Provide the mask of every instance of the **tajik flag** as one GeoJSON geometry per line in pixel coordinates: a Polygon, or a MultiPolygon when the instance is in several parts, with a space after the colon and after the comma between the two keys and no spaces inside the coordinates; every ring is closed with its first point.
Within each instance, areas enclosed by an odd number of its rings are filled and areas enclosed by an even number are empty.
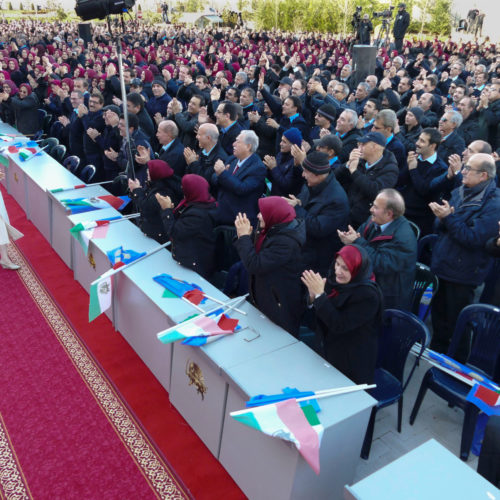
{"type": "Polygon", "coordinates": [[[246,425],[262,432],[270,436],[279,438],[294,443],[300,453],[315,472],[319,475],[320,469],[319,450],[324,429],[319,420],[314,409],[311,405],[299,406],[295,399],[289,399],[276,403],[230,413],[234,419],[246,425]]]}
{"type": "Polygon", "coordinates": [[[176,327],[168,329],[157,334],[158,339],[165,344],[192,337],[206,337],[232,334],[237,325],[238,320],[228,318],[223,314],[213,318],[203,315],[184,323],[180,323],[176,327]]]}
{"type": "Polygon", "coordinates": [[[112,301],[112,276],[113,270],[111,269],[103,274],[97,282],[91,284],[89,296],[90,296],[89,309],[89,322],[92,321],[102,313],[111,307],[112,301]]]}
{"type": "Polygon", "coordinates": [[[86,256],[88,253],[88,249],[90,240],[93,239],[105,238],[109,227],[109,220],[99,220],[97,221],[93,221],[81,222],[71,228],[70,232],[74,238],[78,241],[86,256]]]}
{"type": "Polygon", "coordinates": [[[480,384],[475,384],[471,389],[467,396],[466,400],[472,403],[489,416],[495,415],[496,416],[500,416],[500,395],[499,391],[491,389],[480,384]]]}

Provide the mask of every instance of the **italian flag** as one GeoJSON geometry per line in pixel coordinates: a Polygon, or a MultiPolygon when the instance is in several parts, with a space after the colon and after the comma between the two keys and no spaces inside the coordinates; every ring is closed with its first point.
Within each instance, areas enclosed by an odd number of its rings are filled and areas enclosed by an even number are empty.
{"type": "Polygon", "coordinates": [[[201,316],[184,323],[182,323],[173,328],[169,328],[163,332],[158,333],[157,337],[164,344],[193,337],[207,337],[225,335],[233,333],[238,323],[238,320],[232,319],[222,314],[216,318],[212,318],[205,316],[201,316]]]}
{"type": "Polygon", "coordinates": [[[109,227],[109,220],[100,220],[96,221],[80,222],[69,230],[71,234],[82,247],[83,251],[87,256],[90,239],[97,238],[105,238],[109,227]]]}
{"type": "Polygon", "coordinates": [[[294,443],[299,452],[315,472],[319,475],[320,469],[319,456],[320,444],[324,429],[319,420],[314,409],[311,405],[299,406],[295,399],[289,399],[276,403],[230,413],[235,420],[264,433],[270,436],[275,437],[294,443]]]}
{"type": "Polygon", "coordinates": [[[96,318],[102,313],[111,307],[112,303],[112,275],[115,270],[111,269],[99,277],[99,280],[91,284],[90,290],[89,315],[89,322],[93,321],[96,318]]]}

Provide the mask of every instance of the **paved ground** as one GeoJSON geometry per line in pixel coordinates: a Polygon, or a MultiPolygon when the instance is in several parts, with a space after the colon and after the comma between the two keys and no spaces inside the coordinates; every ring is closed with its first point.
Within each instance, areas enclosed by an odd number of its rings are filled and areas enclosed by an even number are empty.
{"type": "MultiPolygon", "coordinates": [[[[457,456],[459,455],[460,444],[463,419],[463,412],[455,408],[449,408],[446,402],[431,392],[427,392],[413,427],[409,423],[409,417],[420,386],[421,380],[430,365],[423,361],[416,370],[404,396],[402,430],[401,434],[397,432],[397,404],[380,410],[377,414],[373,440],[369,460],[360,459],[354,480],[356,482],[362,479],[432,438],[436,440],[457,456]]],[[[471,453],[467,462],[473,469],[477,469],[478,457],[471,453]]],[[[410,354],[407,365],[414,360],[410,354]]]]}

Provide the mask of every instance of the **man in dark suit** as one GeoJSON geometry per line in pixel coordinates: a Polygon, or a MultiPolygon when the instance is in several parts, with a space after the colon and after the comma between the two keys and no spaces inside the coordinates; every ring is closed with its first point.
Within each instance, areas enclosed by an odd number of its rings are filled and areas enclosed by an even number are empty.
{"type": "Polygon", "coordinates": [[[463,119],[461,114],[456,111],[447,111],[441,118],[439,122],[439,130],[442,135],[442,140],[437,150],[438,156],[448,165],[448,160],[451,155],[456,154],[460,155],[464,150],[466,146],[463,138],[457,133],[457,129],[462,123],[463,119]]]}
{"type": "Polygon", "coordinates": [[[242,130],[241,126],[238,122],[238,108],[236,104],[228,101],[224,101],[219,104],[215,112],[216,123],[220,131],[220,142],[223,148],[229,156],[233,154],[233,143],[239,135],[242,130]]]}
{"type": "Polygon", "coordinates": [[[258,138],[254,131],[242,131],[235,140],[233,147],[234,154],[227,165],[220,159],[215,162],[212,183],[218,190],[217,200],[216,223],[222,225],[232,225],[238,213],[245,213],[252,223],[256,224],[258,209],[258,201],[265,189],[266,168],[256,153],[258,146],[258,138]]]}

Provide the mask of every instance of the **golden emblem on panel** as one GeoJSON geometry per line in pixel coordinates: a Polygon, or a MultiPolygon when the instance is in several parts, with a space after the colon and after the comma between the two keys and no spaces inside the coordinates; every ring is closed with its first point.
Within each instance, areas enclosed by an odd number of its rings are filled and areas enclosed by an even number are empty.
{"type": "Polygon", "coordinates": [[[204,400],[204,396],[208,389],[205,384],[203,374],[199,366],[195,363],[187,359],[186,368],[186,374],[189,379],[189,385],[193,385],[196,387],[197,393],[201,395],[202,400],[204,400]]]}
{"type": "Polygon", "coordinates": [[[19,181],[19,179],[16,171],[14,174],[14,179],[17,184],[19,181]]]}
{"type": "Polygon", "coordinates": [[[88,261],[90,265],[91,265],[94,270],[96,269],[96,264],[92,253],[90,251],[88,254],[88,261]]]}

